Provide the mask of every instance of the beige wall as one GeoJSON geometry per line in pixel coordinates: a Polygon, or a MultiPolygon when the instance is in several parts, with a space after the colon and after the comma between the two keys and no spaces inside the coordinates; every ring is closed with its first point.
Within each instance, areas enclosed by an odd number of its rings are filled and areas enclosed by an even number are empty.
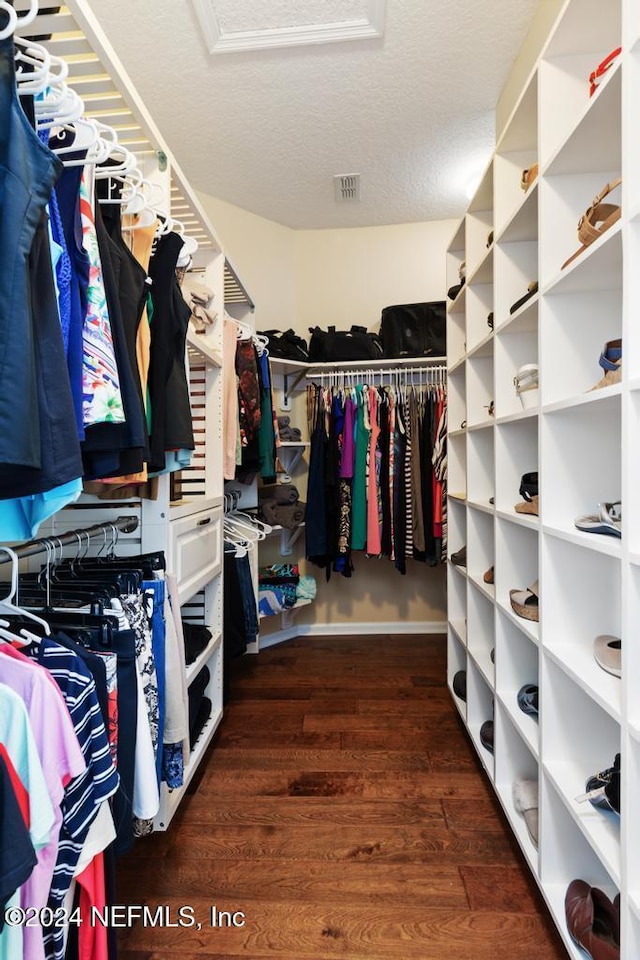
{"type": "Polygon", "coordinates": [[[294,324],[295,317],[293,265],[294,259],[294,231],[286,227],[256,215],[201,192],[199,197],[221,241],[226,255],[256,304],[255,321],[257,329],[286,329],[294,324]]]}
{"type": "Polygon", "coordinates": [[[295,273],[298,326],[307,331],[309,326],[334,324],[339,328],[349,328],[353,323],[377,329],[382,308],[388,305],[442,299],[446,295],[445,272],[445,250],[457,224],[451,220],[363,228],[299,231],[295,235],[295,273]]]}
{"type": "Polygon", "coordinates": [[[534,17],[531,27],[519,52],[500,97],[496,109],[496,140],[500,136],[526,82],[534,66],[559,13],[564,4],[565,0],[539,0],[539,4],[534,17]]]}

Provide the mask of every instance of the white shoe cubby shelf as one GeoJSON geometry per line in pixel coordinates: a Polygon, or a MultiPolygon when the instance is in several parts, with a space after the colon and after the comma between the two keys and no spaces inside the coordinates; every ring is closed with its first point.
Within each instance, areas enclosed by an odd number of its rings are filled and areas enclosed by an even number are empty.
{"type": "Polygon", "coordinates": [[[634,815],[640,793],[640,701],[633,681],[640,675],[640,644],[635,642],[640,613],[640,447],[640,269],[640,140],[635,107],[640,97],[640,13],[636,0],[610,0],[604,19],[600,0],[566,0],[555,26],[509,120],[468,211],[456,231],[447,254],[447,286],[456,285],[459,263],[466,262],[466,283],[448,309],[450,547],[453,552],[467,545],[467,568],[448,565],[448,679],[452,697],[572,958],[585,956],[568,934],[563,900],[570,881],[579,878],[621,899],[621,960],[636,960],[640,953],[640,824],[634,815]],[[567,265],[562,266],[579,248],[577,222],[604,187],[620,176],[623,182],[602,201],[621,206],[621,217],[567,265]],[[611,765],[619,752],[622,766],[621,817],[580,800],[588,778],[611,765]],[[623,500],[623,538],[582,532],[575,525],[576,517],[597,512],[599,502],[623,500]],[[538,781],[539,800],[537,848],[513,802],[513,784],[517,777],[538,781]],[[622,639],[622,677],[605,672],[595,660],[592,644],[599,633],[622,639]],[[622,381],[594,389],[604,374],[597,361],[606,342],[623,338],[622,381]],[[539,516],[516,512],[521,474],[539,472],[539,516]],[[539,583],[539,622],[522,618],[512,608],[509,591],[529,588],[539,583]],[[539,391],[524,407],[513,385],[517,369],[530,362],[539,366],[539,391]],[[527,683],[539,687],[539,717],[522,712],[517,694],[527,683]],[[588,76],[608,54],[621,45],[622,51],[590,97],[588,76]],[[488,719],[494,722],[494,754],[481,744],[480,727],[488,719]],[[466,701],[453,692],[455,675],[466,670],[466,701]],[[538,163],[538,174],[525,192],[520,185],[522,172],[538,163]],[[483,579],[494,566],[494,585],[483,579]]]}

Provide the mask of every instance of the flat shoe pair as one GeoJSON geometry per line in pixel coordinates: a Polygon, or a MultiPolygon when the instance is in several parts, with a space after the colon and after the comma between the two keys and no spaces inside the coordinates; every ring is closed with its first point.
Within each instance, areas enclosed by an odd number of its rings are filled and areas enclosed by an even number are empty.
{"type": "Polygon", "coordinates": [[[593,515],[587,515],[579,517],[575,520],[575,527],[584,532],[602,534],[614,536],[620,538],[622,534],[621,525],[622,518],[621,513],[621,501],[614,502],[603,502],[598,504],[598,513],[593,515]]]}

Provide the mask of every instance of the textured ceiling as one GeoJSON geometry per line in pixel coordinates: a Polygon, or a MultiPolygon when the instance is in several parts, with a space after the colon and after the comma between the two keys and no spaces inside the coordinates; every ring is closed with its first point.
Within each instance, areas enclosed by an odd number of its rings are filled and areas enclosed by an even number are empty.
{"type": "MultiPolygon", "coordinates": [[[[464,186],[484,166],[494,146],[494,107],[535,12],[538,0],[388,0],[384,38],[211,56],[207,51],[191,0],[93,0],[91,7],[194,188],[295,229],[374,225],[458,217],[468,204],[464,186]],[[333,174],[361,173],[361,203],[340,205],[334,201],[333,174]]],[[[215,0],[230,29],[255,29],[288,23],[292,9],[305,7],[296,23],[316,22],[321,7],[336,19],[341,8],[351,16],[365,5],[359,0],[308,1],[215,0]]]]}

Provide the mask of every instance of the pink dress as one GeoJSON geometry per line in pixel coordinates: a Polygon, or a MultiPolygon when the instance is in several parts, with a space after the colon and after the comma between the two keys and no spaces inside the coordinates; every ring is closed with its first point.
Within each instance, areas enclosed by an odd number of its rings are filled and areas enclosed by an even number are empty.
{"type": "Polygon", "coordinates": [[[367,509],[367,554],[374,556],[379,556],[381,552],[380,522],[378,501],[379,479],[379,466],[380,454],[377,450],[377,445],[380,429],[378,421],[379,405],[379,397],[376,389],[370,389],[368,393],[370,428],[369,451],[369,463],[367,509]]]}

